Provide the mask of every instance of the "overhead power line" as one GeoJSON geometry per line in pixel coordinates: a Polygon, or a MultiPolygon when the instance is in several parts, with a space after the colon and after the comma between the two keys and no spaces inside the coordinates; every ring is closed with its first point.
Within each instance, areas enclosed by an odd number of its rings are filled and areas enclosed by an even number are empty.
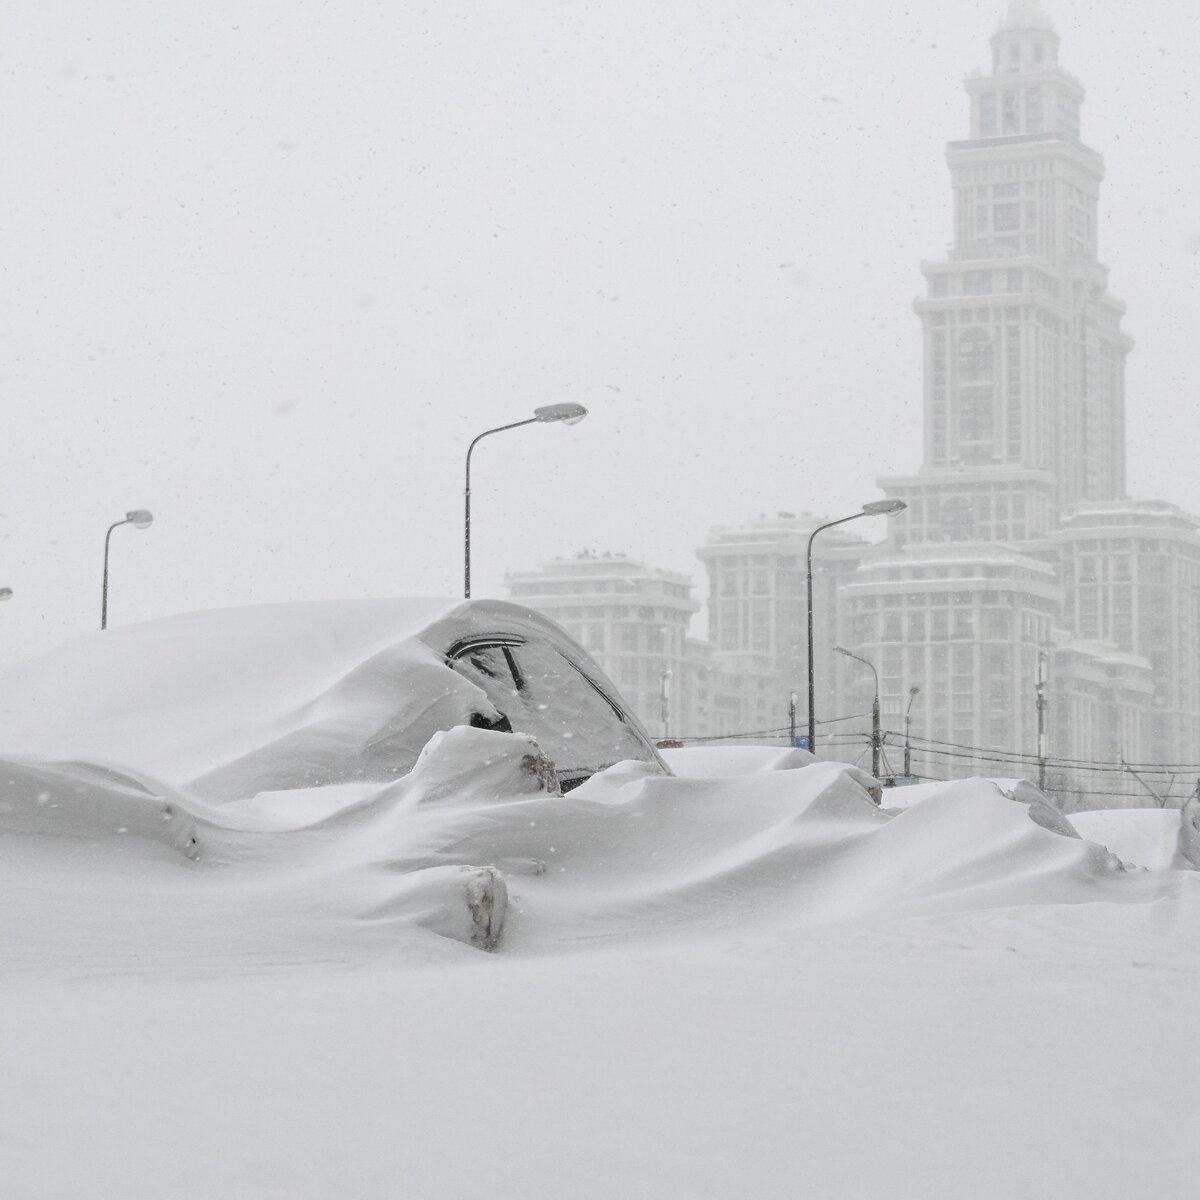
{"type": "MultiPolygon", "coordinates": [[[[1127,765],[1156,776],[1200,775],[1200,764],[1130,764],[1109,760],[1092,761],[1048,756],[1045,761],[1048,769],[1068,775],[1071,785],[1092,795],[1128,799],[1144,799],[1145,792],[1092,786],[1086,776],[1129,775],[1127,765]]],[[[1024,774],[1037,767],[1040,761],[1037,755],[1016,751],[1008,751],[912,735],[910,739],[914,756],[922,756],[920,765],[929,770],[935,770],[939,759],[946,765],[955,762],[985,763],[1009,768],[1016,774],[1024,774]]],[[[719,735],[677,735],[676,740],[683,742],[716,742],[785,737],[790,733],[789,726],[769,729],[741,731],[719,735]]],[[[848,733],[831,733],[821,740],[824,746],[844,749],[864,745],[870,749],[869,735],[848,733]]],[[[913,771],[915,777],[928,782],[952,782],[942,776],[913,771]]],[[[893,746],[905,736],[898,730],[887,730],[882,736],[894,738],[893,746]]],[[[829,725],[852,719],[861,715],[855,714],[848,717],[831,718],[818,723],[829,725]]],[[[885,759],[885,776],[895,776],[891,766],[885,759]]],[[[865,757],[865,751],[857,757],[865,757]]]]}
{"type": "MultiPolygon", "coordinates": [[[[1073,769],[1107,771],[1125,773],[1127,767],[1153,772],[1200,773],[1200,763],[1141,763],[1116,760],[1085,760],[1054,756],[1046,756],[1047,765],[1073,769]]],[[[912,735],[911,740],[915,748],[919,745],[926,747],[945,747],[971,752],[975,756],[996,756],[1008,761],[1022,761],[1035,765],[1040,761],[1038,755],[1017,751],[1007,751],[967,744],[920,737],[912,735]]],[[[900,738],[905,737],[900,731],[887,730],[885,736],[900,738]]]]}

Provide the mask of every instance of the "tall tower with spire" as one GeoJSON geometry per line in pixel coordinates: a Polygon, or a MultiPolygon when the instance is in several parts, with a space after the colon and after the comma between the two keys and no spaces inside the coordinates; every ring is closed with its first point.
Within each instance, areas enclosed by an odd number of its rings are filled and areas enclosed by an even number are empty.
{"type": "Polygon", "coordinates": [[[916,474],[879,481],[888,495],[909,505],[890,525],[891,538],[842,587],[852,645],[878,667],[885,724],[896,730],[915,699],[912,721],[959,757],[924,764],[932,771],[996,770],[984,749],[1039,754],[1035,682],[1048,669],[1051,754],[1076,763],[1102,761],[1197,762],[1200,753],[1200,540],[1195,519],[1163,501],[1132,501],[1125,496],[1125,360],[1133,342],[1120,328],[1125,306],[1108,292],[1108,270],[1098,258],[1098,205],[1103,159],[1082,141],[1080,114],[1085,90],[1059,63],[1059,39],[1037,0],[1012,0],[991,39],[990,70],[968,75],[969,136],[947,147],[953,195],[953,238],[945,257],[922,263],[927,292],[915,302],[923,337],[923,462],[916,474]]]}
{"type": "Polygon", "coordinates": [[[1046,534],[1069,505],[1082,500],[1110,500],[1124,495],[1124,363],[1133,341],[1120,329],[1124,305],[1107,291],[1107,269],[1097,258],[1097,209],[1103,166],[1100,156],[1081,141],[1080,112],[1084,89],[1058,62],[1059,40],[1036,0],[1013,0],[991,39],[991,70],[968,75],[969,137],[947,146],[954,201],[953,240],[946,258],[923,263],[928,293],[916,301],[924,338],[924,462],[919,476],[887,481],[888,492],[911,502],[910,540],[1022,539],[1046,534]]]}

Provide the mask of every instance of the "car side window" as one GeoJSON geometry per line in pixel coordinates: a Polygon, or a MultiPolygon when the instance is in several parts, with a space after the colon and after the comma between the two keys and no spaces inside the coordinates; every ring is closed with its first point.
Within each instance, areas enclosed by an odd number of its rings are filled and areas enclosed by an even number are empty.
{"type": "Polygon", "coordinates": [[[472,646],[452,660],[453,669],[479,687],[493,706],[501,714],[499,722],[482,713],[472,715],[471,724],[478,727],[499,729],[506,732],[512,729],[510,711],[516,707],[519,689],[515,663],[508,646],[497,644],[472,646]]]}

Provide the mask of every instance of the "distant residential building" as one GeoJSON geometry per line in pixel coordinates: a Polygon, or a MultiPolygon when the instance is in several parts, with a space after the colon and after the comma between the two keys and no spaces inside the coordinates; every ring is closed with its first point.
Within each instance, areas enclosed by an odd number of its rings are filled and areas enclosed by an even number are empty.
{"type": "MultiPolygon", "coordinates": [[[[769,672],[774,678],[775,697],[768,724],[746,728],[780,728],[791,691],[799,695],[799,733],[807,731],[807,552],[809,535],[830,518],[807,513],[782,512],[737,525],[714,528],[697,552],[707,571],[709,639],[720,654],[737,656],[746,671],[753,665],[761,675],[769,672]]],[[[872,550],[868,543],[842,525],[822,532],[813,540],[814,675],[820,738],[824,723],[846,715],[838,659],[832,648],[845,639],[846,614],[838,594],[872,550]]]]}
{"type": "Polygon", "coordinates": [[[1133,761],[1190,764],[1200,761],[1200,521],[1165,501],[1112,500],[1077,504],[1068,511],[1048,542],[1056,553],[1064,591],[1063,625],[1082,639],[1102,641],[1147,663],[1153,686],[1142,750],[1136,760],[1130,747],[1125,756],[1133,761]]]}
{"type": "Polygon", "coordinates": [[[786,723],[786,697],[781,691],[779,672],[767,656],[718,651],[709,640],[688,639],[680,701],[685,715],[683,725],[676,731],[695,738],[786,742],[783,730],[786,723]]]}
{"type": "Polygon", "coordinates": [[[913,731],[943,743],[947,762],[981,771],[983,762],[970,747],[993,747],[1036,753],[1036,719],[1031,681],[1036,677],[1039,649],[1049,645],[1063,596],[1052,567],[1003,544],[972,542],[880,550],[842,591],[850,616],[849,646],[873,662],[879,671],[883,728],[901,732],[911,686],[920,688],[911,711],[913,731]]]}
{"type": "MultiPolygon", "coordinates": [[[[1123,757],[1129,762],[1142,763],[1157,758],[1152,740],[1147,737],[1152,728],[1155,685],[1149,661],[1123,651],[1111,643],[1064,638],[1054,648],[1049,672],[1048,743],[1054,757],[1075,764],[1110,763],[1123,757]]],[[[1096,777],[1067,764],[1053,772],[1059,790],[1106,791],[1122,782],[1110,768],[1106,776],[1096,777]]]]}
{"type": "Polygon", "coordinates": [[[701,605],[693,597],[690,577],[648,565],[623,554],[586,552],[574,557],[550,561],[533,570],[507,574],[506,585],[513,600],[538,610],[564,627],[599,662],[654,738],[736,737],[751,731],[782,727],[786,721],[786,698],[780,699],[779,673],[768,655],[739,652],[723,653],[712,643],[687,636],[689,624],[701,605]]]}

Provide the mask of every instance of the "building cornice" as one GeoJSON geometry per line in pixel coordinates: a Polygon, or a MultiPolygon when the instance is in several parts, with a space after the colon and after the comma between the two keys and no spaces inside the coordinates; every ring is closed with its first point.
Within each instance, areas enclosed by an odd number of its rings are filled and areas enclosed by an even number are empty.
{"type": "Polygon", "coordinates": [[[968,72],[964,77],[964,86],[968,94],[999,88],[1012,88],[1016,85],[1054,85],[1082,104],[1087,91],[1077,77],[1057,65],[1051,64],[1038,71],[1024,71],[1012,74],[986,75],[978,71],[968,72]]]}
{"type": "Polygon", "coordinates": [[[1015,157],[1028,158],[1041,158],[1066,157],[1099,182],[1104,178],[1104,166],[1102,156],[1082,143],[1065,139],[1056,133],[1000,136],[991,138],[952,141],[947,144],[946,157],[951,168],[981,164],[990,161],[1006,161],[1015,157]],[[1022,151],[1018,156],[1013,151],[1022,151]]]}

